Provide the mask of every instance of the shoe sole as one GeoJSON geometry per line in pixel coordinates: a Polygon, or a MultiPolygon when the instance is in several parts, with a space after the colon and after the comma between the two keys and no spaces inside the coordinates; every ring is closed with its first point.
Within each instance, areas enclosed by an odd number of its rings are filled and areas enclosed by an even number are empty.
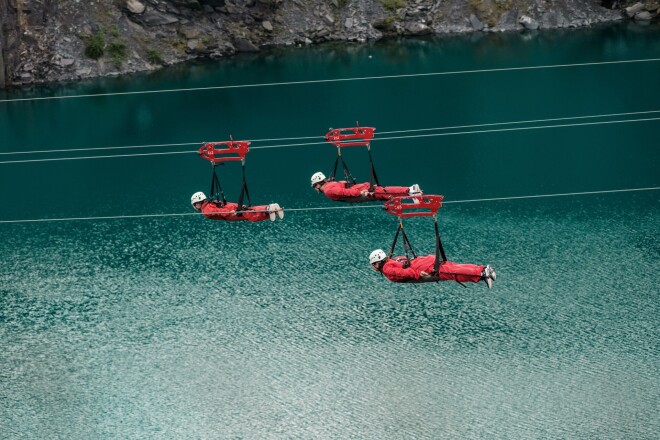
{"type": "Polygon", "coordinates": [[[284,215],[283,210],[278,203],[271,203],[268,207],[268,211],[272,221],[276,220],[275,219],[275,216],[280,217],[278,218],[283,219],[284,215]]]}
{"type": "Polygon", "coordinates": [[[488,265],[488,273],[491,279],[494,281],[496,280],[496,273],[494,269],[488,265]]]}

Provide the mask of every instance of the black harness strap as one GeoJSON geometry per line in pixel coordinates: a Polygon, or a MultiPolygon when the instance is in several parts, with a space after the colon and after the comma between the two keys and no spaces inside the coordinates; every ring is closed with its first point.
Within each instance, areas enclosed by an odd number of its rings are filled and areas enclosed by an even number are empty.
{"type": "Polygon", "coordinates": [[[390,250],[388,256],[388,258],[391,258],[394,252],[396,244],[397,243],[399,234],[402,228],[401,227],[401,222],[398,227],[390,250]]]}
{"type": "Polygon", "coordinates": [[[244,197],[247,197],[249,207],[250,205],[251,207],[251,202],[247,185],[246,180],[245,170],[245,166],[243,162],[242,167],[242,169],[243,179],[241,191],[238,200],[238,206],[237,211],[239,211],[243,210],[243,203],[244,197]]]}
{"type": "Polygon", "coordinates": [[[375,186],[380,186],[380,185],[375,169],[370,149],[370,146],[367,146],[368,150],[370,165],[371,172],[370,181],[370,191],[373,192],[375,186]]]}
{"type": "MultiPolygon", "coordinates": [[[[417,257],[417,256],[404,229],[402,221],[400,220],[388,257],[391,258],[394,252],[400,233],[401,233],[404,251],[404,253],[408,261],[407,265],[409,266],[409,251],[413,259],[417,257]]],[[[408,267],[405,264],[404,267],[408,267]]]]}
{"type": "Polygon", "coordinates": [[[439,269],[440,263],[440,254],[442,257],[442,261],[443,263],[447,261],[447,259],[441,240],[439,232],[437,218],[434,214],[434,222],[436,245],[436,250],[435,261],[433,271],[434,274],[437,274],[439,269]]]}
{"type": "Polygon", "coordinates": [[[344,175],[347,182],[347,187],[353,186],[356,182],[355,178],[352,175],[341,155],[341,151],[342,150],[338,149],[338,155],[335,161],[332,173],[330,175],[330,181],[335,179],[337,168],[340,161],[343,168],[344,175]]]}
{"type": "Polygon", "coordinates": [[[226,200],[218,177],[216,172],[216,168],[217,164],[213,164],[213,171],[211,188],[210,195],[211,200],[215,199],[217,201],[226,204],[226,200]]]}

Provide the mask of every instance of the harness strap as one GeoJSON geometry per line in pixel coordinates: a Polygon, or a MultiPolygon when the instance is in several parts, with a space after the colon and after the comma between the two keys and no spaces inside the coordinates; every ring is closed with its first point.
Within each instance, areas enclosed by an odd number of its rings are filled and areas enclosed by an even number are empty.
{"type": "Polygon", "coordinates": [[[242,168],[243,180],[240,194],[239,194],[237,211],[239,211],[243,210],[243,204],[244,196],[247,197],[249,207],[250,205],[251,207],[251,202],[247,185],[246,181],[245,166],[243,161],[242,168]]]}
{"type": "Polygon", "coordinates": [[[330,181],[335,179],[337,169],[339,162],[341,162],[345,178],[348,184],[347,187],[353,186],[356,182],[355,178],[352,175],[347,165],[343,159],[341,155],[341,151],[338,147],[338,154],[334,164],[333,170],[330,176],[330,181]]]}
{"type": "Polygon", "coordinates": [[[417,256],[412,245],[409,240],[407,235],[403,229],[403,226],[402,228],[404,243],[404,249],[406,257],[408,258],[408,251],[406,250],[406,246],[410,251],[412,255],[413,259],[418,257],[417,256]]]}
{"type": "Polygon", "coordinates": [[[439,268],[440,264],[440,254],[442,257],[442,261],[443,263],[447,261],[447,259],[441,240],[438,227],[437,216],[433,215],[434,220],[435,238],[436,244],[435,261],[433,271],[433,273],[438,273],[439,268]]]}
{"type": "Polygon", "coordinates": [[[402,221],[400,220],[390,251],[387,258],[391,258],[394,252],[400,233],[401,233],[404,251],[405,256],[408,261],[404,264],[404,268],[410,266],[410,261],[409,252],[414,260],[417,256],[404,229],[402,221]]]}
{"type": "Polygon", "coordinates": [[[394,252],[395,248],[398,238],[400,231],[402,230],[401,223],[400,223],[397,228],[397,229],[390,251],[388,255],[388,258],[391,258],[394,252]]]}
{"type": "Polygon", "coordinates": [[[372,155],[370,150],[370,146],[368,146],[368,153],[369,157],[371,174],[370,179],[370,192],[373,192],[375,186],[380,186],[380,185],[375,169],[373,162],[372,155]]]}
{"type": "Polygon", "coordinates": [[[218,177],[216,172],[216,168],[217,164],[214,162],[213,166],[212,185],[211,183],[210,200],[216,199],[215,200],[221,202],[226,205],[226,200],[218,177]]]}

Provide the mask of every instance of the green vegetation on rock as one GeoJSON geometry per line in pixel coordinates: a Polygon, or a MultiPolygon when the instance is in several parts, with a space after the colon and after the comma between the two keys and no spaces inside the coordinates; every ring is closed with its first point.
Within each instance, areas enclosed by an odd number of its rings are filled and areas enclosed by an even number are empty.
{"type": "Polygon", "coordinates": [[[101,30],[88,39],[85,48],[85,55],[92,59],[97,60],[103,57],[107,51],[117,69],[121,68],[123,61],[127,58],[128,52],[126,43],[119,38],[119,31],[117,27],[109,29],[109,34],[113,37],[109,44],[106,45],[105,31],[101,30]]]}
{"type": "MultiPolygon", "coordinates": [[[[472,12],[481,20],[489,26],[495,26],[503,14],[514,7],[514,0],[468,0],[468,5],[472,12]]],[[[515,0],[517,4],[519,0],[515,0]]]]}
{"type": "Polygon", "coordinates": [[[394,10],[402,8],[406,6],[406,4],[404,0],[378,0],[379,3],[385,8],[390,10],[394,10]]]}
{"type": "Polygon", "coordinates": [[[127,46],[123,41],[119,40],[113,40],[108,46],[108,52],[112,58],[114,64],[117,69],[121,68],[123,62],[127,57],[127,46]]]}
{"type": "Polygon", "coordinates": [[[161,52],[155,49],[151,49],[147,51],[147,59],[149,63],[154,64],[162,65],[164,62],[161,52]]]}
{"type": "Polygon", "coordinates": [[[85,55],[90,58],[96,60],[100,58],[104,55],[104,48],[105,44],[103,31],[99,31],[87,40],[85,51],[85,55]]]}

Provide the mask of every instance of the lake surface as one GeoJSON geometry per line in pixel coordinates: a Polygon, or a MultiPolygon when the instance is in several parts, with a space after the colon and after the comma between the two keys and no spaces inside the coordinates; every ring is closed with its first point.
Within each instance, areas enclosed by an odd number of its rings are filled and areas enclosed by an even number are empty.
{"type": "MultiPolygon", "coordinates": [[[[660,193],[656,190],[526,199],[509,197],[660,187],[659,120],[622,122],[660,117],[660,112],[452,130],[463,134],[373,142],[372,150],[381,182],[396,185],[419,183],[426,192],[444,194],[446,202],[494,198],[506,200],[446,204],[439,215],[444,246],[451,261],[492,264],[499,275],[493,287],[444,283],[413,286],[393,284],[369,269],[368,256],[374,248],[390,246],[398,221],[379,209],[294,210],[338,206],[309,189],[309,177],[318,170],[329,172],[337,152],[329,144],[256,149],[315,140],[255,141],[246,166],[252,201],[291,207],[283,222],[250,224],[214,222],[195,215],[45,222],[0,223],[0,438],[195,438],[654,439],[660,431],[660,263],[660,193]]],[[[181,154],[0,164],[0,221],[190,213],[190,194],[209,190],[211,167],[193,153],[204,140],[269,139],[323,136],[329,127],[374,126],[381,132],[660,111],[660,62],[631,63],[179,92],[0,103],[0,153],[185,143],[192,145],[78,152],[0,155],[0,161],[185,151],[181,154]]],[[[5,92],[0,99],[175,89],[660,58],[660,28],[622,25],[580,30],[408,40],[276,50],[217,62],[174,67],[156,73],[5,92]]],[[[405,221],[418,253],[433,253],[433,225],[428,217],[405,221]]],[[[232,163],[219,170],[227,197],[235,200],[240,188],[240,167],[232,163]]],[[[356,148],[343,153],[355,176],[368,180],[367,153],[356,148]]]]}

